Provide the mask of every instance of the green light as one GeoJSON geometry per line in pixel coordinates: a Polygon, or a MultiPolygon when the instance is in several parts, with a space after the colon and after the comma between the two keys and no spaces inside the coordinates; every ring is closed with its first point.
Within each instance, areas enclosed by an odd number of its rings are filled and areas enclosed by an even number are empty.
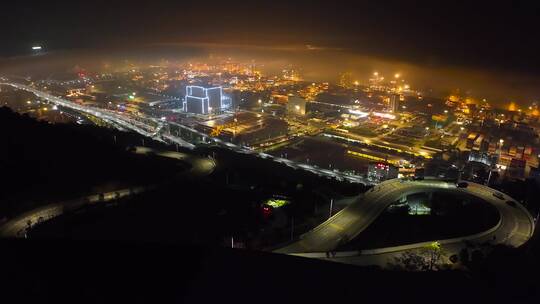
{"type": "Polygon", "coordinates": [[[429,245],[427,246],[431,249],[435,250],[439,250],[441,249],[441,245],[438,241],[434,241],[436,242],[433,242],[429,245]]]}
{"type": "Polygon", "coordinates": [[[280,199],[268,199],[265,204],[274,208],[278,208],[286,205],[290,203],[291,202],[286,200],[280,199]]]}
{"type": "Polygon", "coordinates": [[[132,95],[129,96],[130,99],[134,99],[135,97],[132,95]]]}

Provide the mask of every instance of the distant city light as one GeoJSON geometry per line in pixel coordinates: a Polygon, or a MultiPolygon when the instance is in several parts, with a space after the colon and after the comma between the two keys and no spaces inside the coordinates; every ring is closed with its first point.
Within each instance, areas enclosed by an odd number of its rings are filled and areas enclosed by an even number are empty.
{"type": "Polygon", "coordinates": [[[373,116],[389,119],[396,119],[396,116],[392,114],[387,113],[373,112],[373,116]]]}
{"type": "Polygon", "coordinates": [[[43,48],[40,46],[32,46],[32,50],[40,50],[43,48]]]}
{"type": "Polygon", "coordinates": [[[352,114],[356,115],[360,117],[366,117],[370,114],[369,113],[357,110],[349,109],[349,113],[352,114]]]}

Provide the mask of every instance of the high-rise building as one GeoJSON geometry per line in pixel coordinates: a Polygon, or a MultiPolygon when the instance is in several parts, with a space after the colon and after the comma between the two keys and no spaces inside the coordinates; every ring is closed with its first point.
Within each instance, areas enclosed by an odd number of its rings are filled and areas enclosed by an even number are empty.
{"type": "Polygon", "coordinates": [[[399,102],[400,100],[398,95],[394,94],[392,94],[389,101],[389,110],[393,113],[398,113],[399,111],[399,102]]]}
{"type": "Polygon", "coordinates": [[[206,88],[198,86],[186,86],[186,92],[185,99],[183,105],[183,110],[189,113],[202,114],[210,114],[210,113],[223,110],[226,106],[224,104],[224,100],[221,87],[206,88]]]}
{"type": "Polygon", "coordinates": [[[215,88],[210,88],[206,89],[206,93],[208,98],[209,98],[209,105],[211,109],[220,110],[223,108],[223,99],[222,88],[220,87],[213,87],[215,88]]]}

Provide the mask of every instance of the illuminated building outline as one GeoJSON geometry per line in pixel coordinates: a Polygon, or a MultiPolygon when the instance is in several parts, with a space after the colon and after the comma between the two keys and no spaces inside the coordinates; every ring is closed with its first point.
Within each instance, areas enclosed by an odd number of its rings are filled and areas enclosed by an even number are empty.
{"type": "Polygon", "coordinates": [[[187,99],[192,98],[201,100],[202,111],[200,112],[203,114],[209,114],[208,108],[210,107],[210,103],[209,92],[214,90],[219,89],[219,94],[220,98],[219,103],[219,111],[227,107],[223,103],[224,100],[227,99],[223,94],[223,88],[220,86],[215,87],[207,88],[200,86],[186,86],[186,92],[185,99],[183,103],[183,110],[187,112],[187,99]],[[201,90],[204,97],[193,96],[193,89],[201,90]],[[206,102],[206,107],[204,106],[206,102]]]}

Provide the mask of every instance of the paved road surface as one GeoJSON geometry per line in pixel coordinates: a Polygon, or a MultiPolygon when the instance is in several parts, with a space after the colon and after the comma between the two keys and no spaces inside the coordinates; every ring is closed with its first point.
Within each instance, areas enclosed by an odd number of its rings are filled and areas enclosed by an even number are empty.
{"type": "MultiPolygon", "coordinates": [[[[533,218],[525,208],[516,202],[514,206],[508,205],[507,201],[515,201],[510,197],[504,194],[501,200],[492,194],[498,191],[485,186],[469,182],[468,188],[457,188],[454,184],[436,180],[412,181],[406,181],[399,179],[394,179],[380,184],[358,198],[356,202],[343,209],[328,220],[309,232],[300,237],[298,241],[275,251],[279,253],[293,254],[307,257],[326,258],[326,252],[335,250],[339,245],[353,239],[370,225],[388,206],[404,196],[415,193],[435,191],[443,189],[453,191],[467,193],[483,200],[495,206],[500,214],[500,220],[495,227],[481,233],[447,240],[438,240],[449,254],[456,253],[465,246],[464,240],[474,243],[490,242],[494,244],[503,244],[516,247],[521,246],[532,236],[535,224],[533,218]]],[[[349,263],[368,265],[373,264],[383,264],[397,254],[407,250],[423,247],[426,243],[411,244],[411,245],[343,253],[337,253],[333,260],[349,263]]]]}
{"type": "Polygon", "coordinates": [[[147,154],[151,153],[159,156],[178,160],[186,162],[192,165],[190,169],[185,175],[196,177],[200,177],[205,176],[211,174],[214,170],[216,165],[215,161],[209,158],[199,156],[187,153],[176,152],[172,151],[161,151],[146,147],[136,146],[134,153],[139,154],[147,154]]]}
{"type": "Polygon", "coordinates": [[[130,188],[87,196],[82,198],[56,203],[52,203],[26,212],[9,220],[0,226],[0,237],[4,238],[13,237],[24,237],[27,228],[30,228],[40,222],[49,220],[60,215],[69,210],[75,210],[86,205],[90,205],[100,203],[104,203],[121,198],[138,194],[153,187],[133,187],[135,188],[130,188]]]}
{"type": "MultiPolygon", "coordinates": [[[[27,229],[40,222],[48,220],[63,214],[66,211],[79,209],[85,205],[101,203],[106,203],[110,201],[136,194],[155,188],[152,184],[151,186],[129,188],[98,194],[96,194],[81,198],[57,203],[48,204],[29,211],[6,221],[4,224],[0,225],[0,237],[24,237],[27,229]]],[[[196,178],[205,176],[211,174],[215,167],[214,161],[210,159],[189,154],[169,151],[159,151],[143,147],[136,147],[135,153],[141,154],[154,153],[160,156],[181,160],[189,163],[191,167],[189,171],[183,174],[196,178]]]]}

